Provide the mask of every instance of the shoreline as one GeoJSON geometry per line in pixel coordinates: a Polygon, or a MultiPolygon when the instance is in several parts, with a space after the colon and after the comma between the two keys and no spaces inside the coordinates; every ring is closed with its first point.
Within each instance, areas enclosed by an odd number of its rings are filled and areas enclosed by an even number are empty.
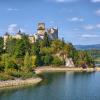
{"type": "Polygon", "coordinates": [[[67,67],[66,68],[64,67],[59,67],[61,68],[57,67],[52,67],[44,66],[46,67],[36,68],[35,71],[36,74],[41,74],[47,72],[65,72],[69,71],[80,72],[84,72],[84,71],[88,72],[92,72],[97,71],[95,72],[100,72],[100,67],[96,67],[95,69],[93,68],[89,68],[85,69],[81,68],[77,68],[71,67],[73,68],[69,67],[71,68],[67,67]]]}
{"type": "Polygon", "coordinates": [[[19,87],[31,85],[34,85],[42,81],[43,80],[39,77],[35,78],[31,78],[23,80],[22,79],[10,80],[4,81],[0,81],[0,89],[1,89],[5,88],[3,89],[7,88],[11,88],[19,86],[17,87],[19,87]]]}
{"type": "MultiPolygon", "coordinates": [[[[93,68],[89,68],[85,69],[81,68],[76,68],[72,67],[74,68],[69,67],[71,68],[66,67],[68,68],[62,67],[58,68],[60,67],[55,67],[45,66],[43,67],[39,67],[35,69],[35,73],[38,74],[46,73],[51,72],[66,72],[70,71],[77,72],[85,72],[83,71],[88,72],[92,72],[97,71],[95,72],[100,72],[100,67],[96,67],[95,69],[93,68]]],[[[0,82],[0,89],[3,89],[16,87],[20,87],[24,86],[33,85],[37,84],[42,81],[42,78],[38,77],[35,78],[34,76],[33,78],[29,78],[24,80],[20,79],[13,80],[1,81],[0,82]]]]}

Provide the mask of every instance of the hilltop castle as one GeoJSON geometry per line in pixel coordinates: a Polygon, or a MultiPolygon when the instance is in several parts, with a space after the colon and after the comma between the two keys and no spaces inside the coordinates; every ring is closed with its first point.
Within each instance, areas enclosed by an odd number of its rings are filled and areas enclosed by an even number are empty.
{"type": "MultiPolygon", "coordinates": [[[[44,39],[45,33],[47,33],[49,37],[49,39],[53,40],[54,39],[58,39],[58,29],[56,28],[51,28],[47,29],[45,26],[45,23],[38,23],[38,25],[37,32],[31,36],[29,36],[29,39],[31,43],[37,42],[35,41],[39,39],[44,39]]],[[[21,39],[22,37],[22,32],[19,30],[18,34],[17,32],[16,35],[11,35],[7,33],[4,35],[4,49],[6,47],[6,43],[8,38],[10,38],[21,39]]]]}

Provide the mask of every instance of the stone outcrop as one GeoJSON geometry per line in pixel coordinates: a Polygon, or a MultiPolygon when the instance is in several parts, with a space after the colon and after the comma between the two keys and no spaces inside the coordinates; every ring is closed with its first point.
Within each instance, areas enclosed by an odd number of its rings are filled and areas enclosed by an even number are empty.
{"type": "Polygon", "coordinates": [[[74,63],[72,59],[73,58],[66,58],[65,61],[66,62],[65,66],[68,67],[75,67],[74,63]]]}
{"type": "Polygon", "coordinates": [[[16,86],[29,85],[36,84],[42,81],[42,79],[40,78],[28,78],[30,79],[22,80],[20,79],[14,80],[0,81],[0,88],[11,87],[16,86]]]}

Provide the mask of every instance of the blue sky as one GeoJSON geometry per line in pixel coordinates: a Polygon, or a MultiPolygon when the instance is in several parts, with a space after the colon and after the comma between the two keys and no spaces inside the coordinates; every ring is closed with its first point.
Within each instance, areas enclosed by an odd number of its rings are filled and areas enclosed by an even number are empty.
{"type": "Polygon", "coordinates": [[[0,0],[0,35],[2,35],[7,31],[12,33],[16,32],[20,29],[24,32],[26,32],[30,34],[34,34],[36,31],[38,22],[45,22],[47,28],[52,27],[58,27],[59,29],[59,36],[60,38],[64,37],[65,41],[71,42],[74,44],[100,44],[100,0],[0,0]]]}

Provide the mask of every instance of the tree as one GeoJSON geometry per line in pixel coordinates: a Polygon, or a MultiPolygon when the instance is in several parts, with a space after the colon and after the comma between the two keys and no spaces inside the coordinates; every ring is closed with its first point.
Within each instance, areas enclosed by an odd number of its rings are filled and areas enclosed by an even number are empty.
{"type": "Polygon", "coordinates": [[[18,70],[19,68],[19,67],[16,63],[16,59],[12,56],[11,56],[8,54],[3,54],[2,56],[2,60],[1,63],[2,61],[2,66],[4,66],[5,73],[6,72],[10,69],[14,69],[18,70]]]}
{"type": "Polygon", "coordinates": [[[24,65],[25,71],[29,71],[30,70],[32,66],[31,59],[28,52],[25,54],[24,61],[24,65]]]}
{"type": "Polygon", "coordinates": [[[90,53],[89,55],[86,51],[78,51],[78,58],[76,62],[77,66],[81,66],[82,67],[86,66],[89,67],[93,67],[94,66],[94,62],[91,56],[90,57],[90,53]]]}
{"type": "Polygon", "coordinates": [[[47,33],[45,33],[43,41],[44,47],[49,47],[50,45],[50,41],[49,37],[47,33]]]}
{"type": "Polygon", "coordinates": [[[53,57],[52,65],[53,64],[55,66],[59,66],[64,65],[64,61],[63,61],[58,57],[53,57]]]}
{"type": "Polygon", "coordinates": [[[52,64],[53,57],[49,54],[47,54],[43,57],[43,61],[45,65],[49,65],[52,64]]]}
{"type": "Polygon", "coordinates": [[[31,58],[32,67],[35,68],[36,66],[36,56],[32,55],[31,58]]]}
{"type": "Polygon", "coordinates": [[[57,39],[56,40],[52,40],[51,45],[52,49],[53,47],[53,52],[55,53],[59,53],[57,52],[61,51],[62,47],[62,41],[57,39]]]}
{"type": "Polygon", "coordinates": [[[3,39],[4,38],[0,37],[0,54],[4,53],[3,52],[3,50],[4,44],[3,39]]]}
{"type": "Polygon", "coordinates": [[[40,54],[40,50],[39,41],[38,41],[34,43],[35,44],[31,46],[31,54],[34,55],[38,56],[40,54]]]}
{"type": "Polygon", "coordinates": [[[6,45],[6,53],[11,54],[9,55],[14,55],[16,50],[17,41],[19,41],[17,39],[9,38],[8,39],[6,45]]]}
{"type": "Polygon", "coordinates": [[[31,50],[31,44],[30,43],[27,35],[23,34],[21,39],[18,39],[16,43],[15,49],[15,53],[14,54],[17,58],[21,57],[25,57],[23,56],[27,53],[25,52],[30,52],[31,50]]]}

